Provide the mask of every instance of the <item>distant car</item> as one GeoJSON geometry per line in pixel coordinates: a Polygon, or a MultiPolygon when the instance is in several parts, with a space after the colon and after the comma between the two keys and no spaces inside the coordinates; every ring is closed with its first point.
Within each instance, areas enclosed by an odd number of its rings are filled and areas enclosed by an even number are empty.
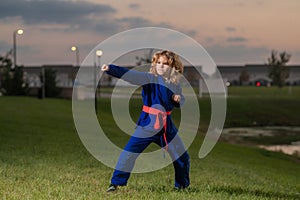
{"type": "Polygon", "coordinates": [[[254,85],[258,87],[263,86],[270,86],[270,82],[266,80],[262,79],[259,79],[253,82],[256,84],[254,85]]]}

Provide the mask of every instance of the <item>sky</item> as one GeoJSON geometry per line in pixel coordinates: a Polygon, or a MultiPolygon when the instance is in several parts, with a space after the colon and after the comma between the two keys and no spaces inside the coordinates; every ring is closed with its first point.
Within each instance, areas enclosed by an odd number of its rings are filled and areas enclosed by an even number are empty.
{"type": "Polygon", "coordinates": [[[160,27],[175,30],[185,34],[199,43],[206,50],[217,65],[265,64],[273,49],[280,52],[286,51],[292,55],[289,64],[300,64],[300,0],[222,0],[187,0],[183,1],[167,0],[138,1],[130,0],[111,0],[107,1],[97,0],[1,0],[0,7],[0,54],[3,55],[13,47],[13,32],[21,27],[24,31],[24,35],[17,35],[17,63],[29,66],[48,64],[76,64],[76,55],[69,49],[73,45],[78,46],[80,63],[95,46],[111,36],[133,28],[148,27],[160,27]]]}

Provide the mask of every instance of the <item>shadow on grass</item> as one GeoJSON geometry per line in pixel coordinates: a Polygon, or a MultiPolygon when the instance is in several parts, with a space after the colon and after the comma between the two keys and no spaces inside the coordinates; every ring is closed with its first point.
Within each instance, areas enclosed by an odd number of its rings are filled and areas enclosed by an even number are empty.
{"type": "Polygon", "coordinates": [[[276,199],[300,199],[300,193],[296,194],[291,194],[273,191],[263,191],[258,189],[254,190],[241,188],[242,187],[226,186],[214,186],[209,189],[209,191],[220,193],[218,192],[224,192],[229,194],[230,195],[249,195],[262,197],[276,199]]]}

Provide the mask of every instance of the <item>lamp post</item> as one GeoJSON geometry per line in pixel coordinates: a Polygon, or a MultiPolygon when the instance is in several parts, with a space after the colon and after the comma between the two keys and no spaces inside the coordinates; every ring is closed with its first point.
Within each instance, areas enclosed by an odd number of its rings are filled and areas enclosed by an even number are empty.
{"type": "Polygon", "coordinates": [[[74,45],[74,46],[71,47],[71,51],[75,52],[76,56],[76,66],[79,66],[79,51],[78,47],[74,45]]]}
{"type": "Polygon", "coordinates": [[[96,55],[98,59],[98,66],[100,66],[100,59],[103,53],[101,50],[96,50],[95,54],[94,55],[94,79],[95,95],[95,108],[96,114],[98,114],[97,109],[98,111],[98,105],[97,103],[98,99],[97,84],[97,72],[98,74],[97,68],[96,55]]]}
{"type": "MultiPolygon", "coordinates": [[[[97,50],[96,53],[98,60],[98,65],[100,69],[101,67],[101,56],[103,55],[103,51],[99,50],[97,50]]],[[[99,94],[101,94],[100,91],[101,84],[101,80],[99,80],[99,88],[97,94],[101,95],[99,94]]]]}
{"type": "Polygon", "coordinates": [[[13,33],[13,67],[15,68],[17,65],[17,53],[16,51],[17,47],[16,43],[17,35],[22,35],[24,33],[23,29],[17,29],[19,30],[15,30],[13,33]]]}

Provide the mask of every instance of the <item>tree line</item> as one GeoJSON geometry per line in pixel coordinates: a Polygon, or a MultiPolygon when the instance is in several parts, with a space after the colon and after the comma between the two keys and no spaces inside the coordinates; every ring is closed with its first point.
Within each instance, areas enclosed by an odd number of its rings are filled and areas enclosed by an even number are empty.
{"type": "MultiPolygon", "coordinates": [[[[12,59],[12,51],[8,51],[5,55],[0,55],[0,93],[4,95],[12,95],[16,96],[21,95],[29,95],[29,87],[28,83],[25,79],[24,70],[24,66],[13,66],[12,59]]],[[[269,77],[272,81],[272,84],[282,88],[285,84],[285,80],[289,77],[289,71],[286,65],[289,61],[292,55],[284,51],[279,53],[278,51],[273,50],[270,56],[267,60],[267,65],[270,66],[269,77]]],[[[40,78],[42,86],[39,90],[38,94],[39,98],[50,97],[59,97],[62,88],[57,87],[56,71],[50,68],[46,68],[43,72],[40,73],[40,78]]],[[[136,57],[137,61],[137,65],[141,65],[143,63],[151,63],[151,59],[150,59],[152,51],[151,53],[145,57],[136,57]]],[[[240,82],[247,82],[249,79],[249,75],[247,71],[243,70],[240,75],[240,82]]]]}
{"type": "MultiPolygon", "coordinates": [[[[30,89],[24,73],[24,66],[20,65],[19,67],[18,65],[14,66],[12,60],[12,51],[8,51],[5,55],[0,55],[0,93],[3,95],[12,96],[29,95],[30,89]]],[[[50,68],[48,68],[40,73],[41,86],[39,89],[38,96],[39,98],[50,97],[59,97],[61,90],[57,85],[56,76],[56,71],[50,68]]]]}

